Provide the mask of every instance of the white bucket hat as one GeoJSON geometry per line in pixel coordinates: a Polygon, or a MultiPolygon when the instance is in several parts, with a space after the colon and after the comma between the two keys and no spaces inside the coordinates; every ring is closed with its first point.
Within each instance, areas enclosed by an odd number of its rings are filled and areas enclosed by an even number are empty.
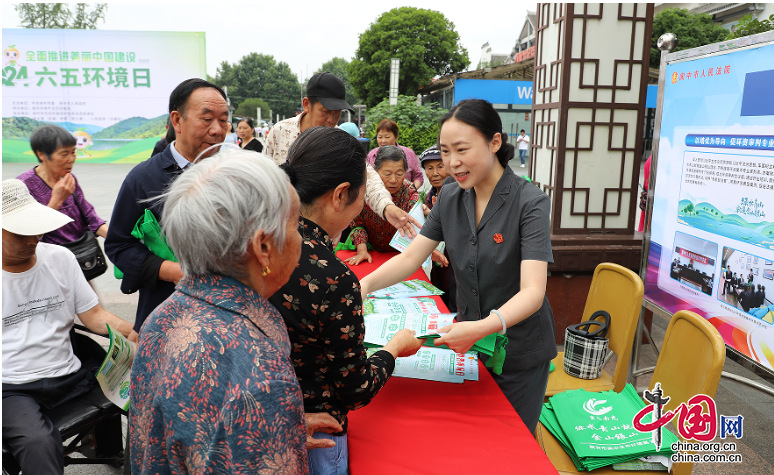
{"type": "Polygon", "coordinates": [[[38,203],[30,194],[26,185],[18,179],[9,179],[2,182],[2,228],[14,234],[25,236],[41,235],[55,230],[73,221],[74,220],[58,211],[38,203]]]}

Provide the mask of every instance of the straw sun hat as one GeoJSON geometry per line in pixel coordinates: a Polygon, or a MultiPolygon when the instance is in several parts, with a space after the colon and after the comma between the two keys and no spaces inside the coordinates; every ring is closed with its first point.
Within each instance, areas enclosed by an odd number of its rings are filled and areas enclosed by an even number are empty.
{"type": "Polygon", "coordinates": [[[30,194],[26,185],[18,179],[9,179],[2,182],[2,229],[18,235],[27,236],[42,235],[57,229],[73,221],[71,218],[58,211],[38,203],[30,194]]]}

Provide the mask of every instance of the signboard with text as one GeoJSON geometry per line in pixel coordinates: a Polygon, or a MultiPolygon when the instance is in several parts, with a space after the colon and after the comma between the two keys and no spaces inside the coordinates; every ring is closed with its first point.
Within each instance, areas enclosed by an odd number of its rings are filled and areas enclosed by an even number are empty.
{"type": "Polygon", "coordinates": [[[774,82],[774,34],[718,44],[715,51],[690,57],[675,53],[667,60],[663,94],[648,256],[645,299],[670,313],[685,309],[697,312],[718,328],[727,345],[763,367],[774,371],[774,280],[770,277],[774,271],[774,103],[771,87],[774,82]]]}
{"type": "Polygon", "coordinates": [[[139,162],[149,157],[155,143],[164,133],[170,92],[185,78],[206,77],[205,46],[205,33],[175,32],[146,32],[56,29],[3,29],[4,46],[2,72],[3,162],[35,162],[28,140],[31,133],[43,124],[57,124],[72,132],[77,139],[78,159],[93,162],[139,162]]]}

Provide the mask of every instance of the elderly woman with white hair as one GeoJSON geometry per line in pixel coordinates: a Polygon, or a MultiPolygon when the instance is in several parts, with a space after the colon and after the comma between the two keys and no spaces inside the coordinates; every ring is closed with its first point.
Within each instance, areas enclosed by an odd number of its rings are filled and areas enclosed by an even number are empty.
{"type": "Polygon", "coordinates": [[[224,150],[183,173],[163,197],[166,201],[161,221],[169,245],[175,251],[185,275],[169,298],[156,308],[144,323],[132,371],[129,441],[132,474],[184,472],[196,473],[307,473],[307,436],[312,447],[332,447],[331,441],[317,441],[308,437],[312,432],[341,431],[341,426],[327,414],[305,419],[302,396],[289,355],[291,348],[283,318],[266,299],[284,285],[295,268],[301,252],[301,238],[298,232],[299,199],[284,173],[266,156],[233,148],[224,150]]]}

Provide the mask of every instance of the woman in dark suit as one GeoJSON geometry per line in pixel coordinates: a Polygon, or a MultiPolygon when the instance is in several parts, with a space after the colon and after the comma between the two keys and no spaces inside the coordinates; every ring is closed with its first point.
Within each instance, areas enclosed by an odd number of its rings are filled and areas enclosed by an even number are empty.
{"type": "Polygon", "coordinates": [[[489,102],[472,99],[462,101],[445,115],[441,122],[439,145],[444,166],[457,183],[444,186],[421,231],[406,251],[390,260],[360,282],[363,295],[393,284],[406,278],[416,271],[441,241],[445,242],[457,282],[457,322],[438,331],[445,336],[434,341],[436,345],[445,344],[456,352],[465,354],[479,339],[496,332],[508,335],[506,354],[501,374],[489,371],[529,430],[534,431],[538,421],[548,380],[550,361],[557,355],[553,314],[545,294],[548,262],[553,262],[549,225],[549,197],[538,188],[514,173],[507,164],[514,156],[514,146],[505,142],[501,119],[489,102]]]}

